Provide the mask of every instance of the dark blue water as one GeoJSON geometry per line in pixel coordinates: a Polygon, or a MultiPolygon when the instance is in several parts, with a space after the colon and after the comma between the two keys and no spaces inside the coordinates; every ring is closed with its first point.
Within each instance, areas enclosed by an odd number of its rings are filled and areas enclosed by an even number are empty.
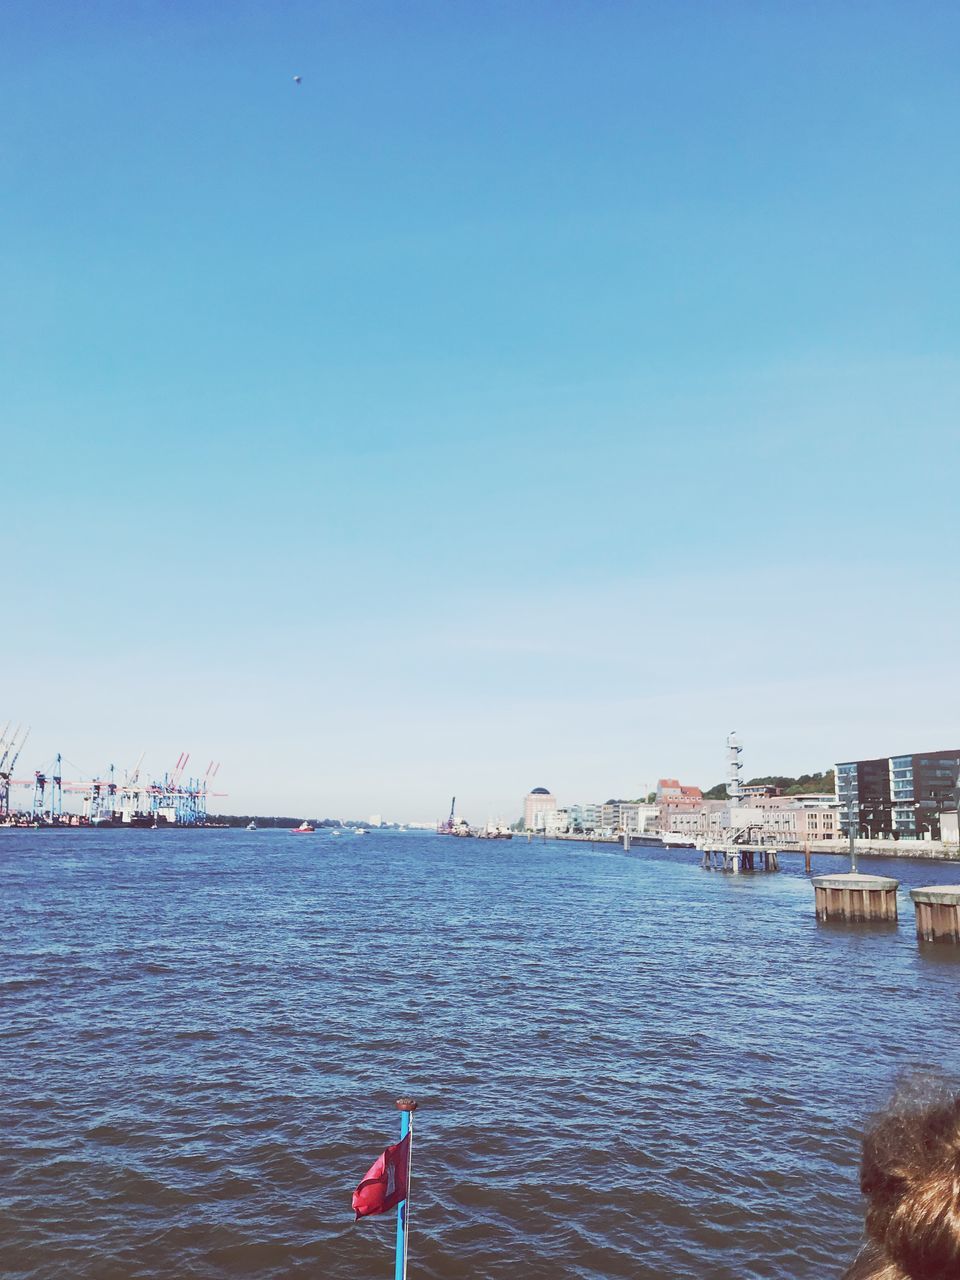
{"type": "MultiPolygon", "coordinates": [[[[632,1277],[799,1278],[837,1275],[859,1241],[858,1143],[864,1117],[904,1067],[960,1067],[960,964],[951,949],[918,949],[905,893],[899,928],[817,926],[811,887],[793,858],[781,875],[732,878],[700,871],[694,851],[622,853],[568,845],[462,841],[402,834],[296,837],[284,832],[0,832],[0,1018],[3,1126],[0,1135],[0,1269],[8,1278],[391,1277],[394,1220],[351,1221],[350,1191],[398,1127],[392,1100],[404,1092],[418,1097],[410,1277],[632,1277]]],[[[900,876],[905,885],[960,880],[960,867],[882,861],[862,867],[900,876]]]]}

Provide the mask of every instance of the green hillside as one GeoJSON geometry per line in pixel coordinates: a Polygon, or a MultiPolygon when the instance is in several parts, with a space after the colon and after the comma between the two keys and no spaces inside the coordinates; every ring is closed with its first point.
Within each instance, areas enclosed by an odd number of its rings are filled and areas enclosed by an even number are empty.
{"type": "MultiPolygon", "coordinates": [[[[835,771],[831,769],[824,772],[817,772],[796,777],[781,775],[760,776],[749,779],[742,785],[749,786],[758,786],[762,785],[776,787],[785,795],[801,795],[815,793],[835,793],[835,771]]],[[[719,783],[703,793],[706,799],[725,799],[727,795],[726,783],[719,783]]]]}

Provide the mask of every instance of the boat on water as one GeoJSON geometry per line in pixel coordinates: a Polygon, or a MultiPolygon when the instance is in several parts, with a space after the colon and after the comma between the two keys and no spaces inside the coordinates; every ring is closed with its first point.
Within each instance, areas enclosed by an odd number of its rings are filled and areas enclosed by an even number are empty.
{"type": "Polygon", "coordinates": [[[251,821],[251,822],[247,824],[246,829],[248,831],[255,831],[258,829],[255,821],[251,821]]]}
{"type": "Polygon", "coordinates": [[[367,830],[361,827],[355,829],[355,834],[359,835],[363,835],[367,834],[367,830]]]}
{"type": "Polygon", "coordinates": [[[292,829],[292,834],[311,834],[315,832],[315,828],[309,822],[305,821],[298,826],[292,829]]]}
{"type": "Polygon", "coordinates": [[[464,838],[474,837],[476,833],[465,819],[456,820],[455,811],[456,797],[453,797],[448,818],[437,825],[437,833],[443,835],[464,838]]]}
{"type": "Polygon", "coordinates": [[[669,832],[661,832],[658,838],[659,842],[665,847],[672,848],[696,848],[695,843],[687,836],[681,833],[669,832]]]}

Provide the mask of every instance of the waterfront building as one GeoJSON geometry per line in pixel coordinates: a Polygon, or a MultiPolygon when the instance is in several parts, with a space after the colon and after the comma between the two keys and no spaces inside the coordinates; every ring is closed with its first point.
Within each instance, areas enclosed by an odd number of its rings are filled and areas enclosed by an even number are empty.
{"type": "Polygon", "coordinates": [[[659,779],[657,784],[656,795],[657,804],[691,804],[701,801],[703,797],[701,788],[695,786],[681,785],[677,779],[659,779]]]}
{"type": "Polygon", "coordinates": [[[661,778],[657,782],[656,797],[659,813],[659,827],[662,831],[679,833],[689,835],[692,828],[700,829],[701,824],[693,819],[684,819],[683,815],[695,815],[711,812],[709,808],[705,810],[702,806],[718,804],[728,808],[730,801],[705,802],[700,787],[684,785],[675,779],[661,778]]]}
{"type": "Polygon", "coordinates": [[[842,833],[847,837],[852,824],[857,836],[870,839],[894,838],[938,840],[941,834],[940,814],[943,809],[956,808],[958,780],[960,773],[960,749],[838,763],[836,767],[836,796],[842,833]]]}
{"type": "Polygon", "coordinates": [[[695,840],[703,838],[724,840],[740,834],[755,842],[779,841],[799,844],[840,839],[837,805],[833,796],[768,796],[752,795],[740,804],[733,804],[728,800],[704,800],[698,805],[686,807],[665,806],[662,812],[662,829],[695,840]]]}
{"type": "MultiPolygon", "coordinates": [[[[828,793],[811,793],[800,795],[754,795],[748,798],[744,807],[747,813],[758,810],[765,814],[787,811],[794,816],[788,820],[788,829],[801,843],[822,840],[837,840],[841,838],[838,807],[835,795],[828,793]]],[[[767,823],[765,818],[761,820],[765,825],[776,828],[777,822],[767,823]]]]}
{"type": "Polygon", "coordinates": [[[559,807],[552,810],[548,810],[539,815],[543,820],[542,830],[547,837],[555,837],[566,833],[571,830],[568,809],[559,807]]]}
{"type": "Polygon", "coordinates": [[[707,836],[713,836],[719,838],[722,832],[730,827],[730,805],[728,800],[702,800],[699,805],[671,806],[664,805],[660,809],[660,829],[665,832],[682,835],[692,840],[707,836]]]}
{"type": "Polygon", "coordinates": [[[659,829],[659,806],[639,801],[628,801],[612,799],[599,807],[599,829],[609,829],[615,833],[628,833],[632,835],[641,835],[659,829]]]}
{"type": "Polygon", "coordinates": [[[581,824],[584,831],[598,830],[602,825],[602,805],[595,803],[588,803],[581,806],[581,824]]]}
{"type": "Polygon", "coordinates": [[[588,833],[598,831],[602,826],[602,805],[589,803],[568,805],[566,810],[569,830],[576,833],[588,833]]]}
{"type": "Polygon", "coordinates": [[[797,831],[799,839],[804,842],[809,843],[819,840],[839,840],[841,836],[838,811],[835,804],[827,806],[800,806],[797,810],[797,831]]]}
{"type": "Polygon", "coordinates": [[[532,831],[543,831],[546,826],[547,815],[555,812],[558,807],[556,798],[545,787],[536,787],[525,797],[523,817],[524,823],[524,829],[532,831]]]}

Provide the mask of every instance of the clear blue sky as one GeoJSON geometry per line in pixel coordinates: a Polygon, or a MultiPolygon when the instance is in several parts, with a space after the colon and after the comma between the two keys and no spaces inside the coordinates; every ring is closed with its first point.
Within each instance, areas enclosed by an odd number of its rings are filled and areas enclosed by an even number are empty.
{"type": "Polygon", "coordinates": [[[228,810],[435,818],[456,791],[467,817],[515,816],[527,788],[545,784],[568,802],[637,794],[661,773],[708,785],[722,777],[724,734],[742,733],[747,773],[800,771],[858,755],[958,745],[958,408],[960,13],[952,3],[511,3],[9,2],[0,19],[0,238],[5,596],[0,714],[34,724],[32,767],[61,750],[86,773],[139,755],[160,772],[186,747],[201,764],[220,758],[228,810]]]}

